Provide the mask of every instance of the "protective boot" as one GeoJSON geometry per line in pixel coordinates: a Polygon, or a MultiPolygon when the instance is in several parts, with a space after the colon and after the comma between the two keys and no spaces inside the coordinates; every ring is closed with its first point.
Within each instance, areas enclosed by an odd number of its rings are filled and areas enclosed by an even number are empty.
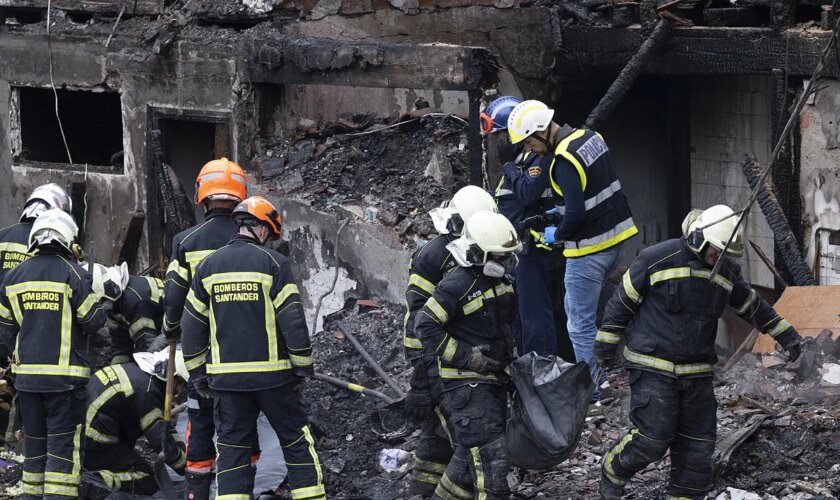
{"type": "Polygon", "coordinates": [[[599,488],[600,498],[602,500],[620,500],[624,494],[624,487],[616,484],[606,476],[602,469],[599,488]]]}
{"type": "Polygon", "coordinates": [[[186,481],[185,500],[209,500],[210,494],[211,476],[208,472],[202,474],[186,471],[186,481]]]}

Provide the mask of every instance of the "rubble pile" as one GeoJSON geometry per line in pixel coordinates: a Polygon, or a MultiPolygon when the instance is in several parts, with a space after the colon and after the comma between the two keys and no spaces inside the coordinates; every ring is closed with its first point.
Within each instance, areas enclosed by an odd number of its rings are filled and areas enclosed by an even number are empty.
{"type": "MultiPolygon", "coordinates": [[[[389,406],[384,401],[352,392],[320,381],[310,381],[303,395],[315,436],[319,441],[318,450],[322,461],[328,490],[343,498],[405,498],[409,472],[405,466],[402,471],[387,473],[378,467],[380,451],[387,448],[415,448],[410,442],[418,432],[402,415],[403,406],[401,400],[389,406]]],[[[396,396],[359,354],[336,326],[337,321],[341,321],[341,328],[350,332],[385,371],[396,379],[404,390],[408,389],[409,367],[404,359],[402,343],[402,320],[404,308],[394,305],[359,305],[368,302],[351,300],[344,309],[325,318],[325,330],[313,335],[314,362],[316,371],[387,394],[396,400],[396,396]]]]}
{"type": "Polygon", "coordinates": [[[265,157],[255,163],[261,163],[263,184],[279,196],[300,200],[324,211],[349,210],[365,220],[397,228],[403,237],[429,239],[436,234],[427,213],[469,182],[469,171],[466,122],[460,117],[429,112],[427,107],[424,114],[406,114],[390,125],[370,115],[349,115],[318,130],[314,122],[298,126],[300,138],[291,144],[266,145],[265,157]]]}

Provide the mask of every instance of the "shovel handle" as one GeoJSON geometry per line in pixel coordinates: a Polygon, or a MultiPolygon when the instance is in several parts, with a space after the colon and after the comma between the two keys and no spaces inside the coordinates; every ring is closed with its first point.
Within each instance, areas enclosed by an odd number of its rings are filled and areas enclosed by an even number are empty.
{"type": "Polygon", "coordinates": [[[164,422],[168,424],[171,420],[172,416],[172,403],[174,388],[174,383],[176,351],[176,346],[174,342],[169,344],[169,351],[167,367],[166,388],[163,416],[164,422]]]}

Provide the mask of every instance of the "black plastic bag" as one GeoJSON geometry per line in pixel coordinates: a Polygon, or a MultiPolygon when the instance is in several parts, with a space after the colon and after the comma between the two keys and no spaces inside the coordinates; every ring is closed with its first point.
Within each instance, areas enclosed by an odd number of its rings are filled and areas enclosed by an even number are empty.
{"type": "Polygon", "coordinates": [[[512,362],[511,374],[516,390],[506,431],[506,440],[510,462],[519,467],[529,469],[544,469],[561,463],[573,453],[580,439],[590,402],[595,388],[587,364],[582,362],[572,365],[564,362],[555,356],[543,357],[531,352],[512,362]]]}

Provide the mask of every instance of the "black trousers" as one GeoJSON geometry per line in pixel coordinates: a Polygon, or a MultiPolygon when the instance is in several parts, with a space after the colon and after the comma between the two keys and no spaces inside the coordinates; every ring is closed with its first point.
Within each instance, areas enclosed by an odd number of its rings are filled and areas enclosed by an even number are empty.
{"type": "Polygon", "coordinates": [[[299,395],[291,390],[288,385],[272,389],[246,392],[216,391],[214,408],[218,425],[217,495],[243,495],[249,499],[253,492],[253,486],[250,463],[252,435],[259,413],[263,412],[278,437],[288,469],[287,482],[291,488],[291,496],[297,500],[315,500],[326,499],[322,469],[305,413],[299,395]]]}
{"type": "Polygon", "coordinates": [[[80,482],[83,457],[83,431],[87,398],[87,390],[83,387],[72,391],[53,393],[43,393],[19,392],[18,409],[21,413],[24,436],[23,495],[19,498],[28,499],[37,499],[63,500],[79,497],[78,487],[80,482]]]}
{"type": "MultiPolygon", "coordinates": [[[[210,474],[215,463],[217,452],[214,440],[216,432],[216,426],[214,420],[214,403],[213,399],[204,398],[197,394],[190,384],[188,388],[188,425],[185,439],[187,460],[186,471],[198,474],[210,474]]],[[[255,425],[252,430],[251,441],[251,462],[255,463],[259,458],[260,452],[258,436],[255,425]]]]}
{"type": "MultiPolygon", "coordinates": [[[[426,369],[430,393],[433,401],[434,409],[434,414],[423,422],[418,446],[415,452],[415,460],[411,478],[411,486],[409,491],[411,495],[420,495],[425,498],[431,497],[441,480],[447,466],[453,456],[454,446],[445,409],[442,404],[443,396],[436,357],[427,357],[415,369],[426,369]]],[[[471,492],[471,482],[467,482],[458,486],[471,492]]]]}
{"type": "Polygon", "coordinates": [[[135,450],[134,443],[119,442],[113,445],[91,442],[86,447],[84,459],[85,477],[93,476],[92,484],[103,484],[108,490],[117,491],[138,495],[152,495],[159,490],[151,465],[144,460],[135,450]]]}
{"type": "Polygon", "coordinates": [[[475,498],[490,500],[508,498],[509,494],[507,479],[509,468],[505,438],[505,429],[507,414],[507,390],[501,385],[484,383],[462,384],[445,392],[443,405],[449,420],[455,451],[432,498],[468,500],[475,498]]]}
{"type": "Polygon", "coordinates": [[[612,448],[604,459],[603,470],[608,479],[619,485],[624,485],[636,473],[651,463],[662,458],[667,450],[671,450],[670,496],[703,499],[712,486],[712,457],[716,442],[716,402],[714,394],[712,377],[679,379],[648,371],[632,369],[630,373],[631,401],[630,419],[634,427],[627,432],[612,448]]]}

